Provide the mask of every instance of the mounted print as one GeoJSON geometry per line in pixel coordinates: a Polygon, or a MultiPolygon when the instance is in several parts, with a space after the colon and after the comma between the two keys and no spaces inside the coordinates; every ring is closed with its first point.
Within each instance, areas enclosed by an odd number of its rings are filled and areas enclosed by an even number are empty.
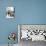
{"type": "Polygon", "coordinates": [[[24,40],[25,38],[25,40],[38,41],[46,41],[46,25],[28,25],[24,24],[26,25],[18,25],[18,35],[19,41],[24,40]]]}
{"type": "Polygon", "coordinates": [[[6,7],[6,18],[14,18],[15,16],[15,8],[13,7],[6,7]]]}

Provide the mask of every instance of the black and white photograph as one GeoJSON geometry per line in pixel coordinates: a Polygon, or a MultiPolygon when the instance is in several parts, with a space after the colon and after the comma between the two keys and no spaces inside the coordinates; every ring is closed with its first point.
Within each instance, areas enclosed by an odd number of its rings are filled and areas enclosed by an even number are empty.
{"type": "Polygon", "coordinates": [[[30,45],[34,46],[34,44],[38,46],[43,45],[43,42],[45,45],[46,41],[46,25],[34,25],[26,24],[28,25],[24,24],[20,24],[19,26],[18,24],[18,35],[19,39],[18,37],[20,45],[21,46],[32,46],[30,45]],[[41,44],[40,45],[40,43],[41,43],[41,44]]]}
{"type": "Polygon", "coordinates": [[[7,7],[6,10],[6,18],[14,18],[15,16],[15,8],[13,7],[7,7]]]}

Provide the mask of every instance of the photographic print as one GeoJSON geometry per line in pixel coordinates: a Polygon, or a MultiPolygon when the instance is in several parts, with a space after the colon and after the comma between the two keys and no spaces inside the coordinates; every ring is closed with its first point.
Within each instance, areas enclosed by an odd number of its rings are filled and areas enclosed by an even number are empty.
{"type": "Polygon", "coordinates": [[[6,10],[6,18],[14,18],[15,16],[15,8],[13,7],[7,7],[6,10]]]}
{"type": "Polygon", "coordinates": [[[37,25],[25,24],[21,24],[19,25],[18,26],[18,34],[20,45],[24,45],[22,46],[26,45],[26,43],[30,46],[32,42],[38,42],[36,43],[41,42],[46,42],[46,25],[37,25]]]}

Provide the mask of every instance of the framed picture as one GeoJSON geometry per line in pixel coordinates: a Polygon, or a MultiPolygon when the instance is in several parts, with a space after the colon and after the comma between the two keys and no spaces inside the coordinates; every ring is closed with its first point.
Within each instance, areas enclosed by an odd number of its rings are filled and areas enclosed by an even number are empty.
{"type": "Polygon", "coordinates": [[[13,7],[6,7],[6,18],[14,18],[15,16],[15,8],[13,7]]]}
{"type": "Polygon", "coordinates": [[[18,26],[18,39],[19,37],[18,41],[20,42],[21,40],[25,40],[38,41],[46,41],[46,25],[37,25],[25,24],[21,24],[19,25],[18,26]]]}

